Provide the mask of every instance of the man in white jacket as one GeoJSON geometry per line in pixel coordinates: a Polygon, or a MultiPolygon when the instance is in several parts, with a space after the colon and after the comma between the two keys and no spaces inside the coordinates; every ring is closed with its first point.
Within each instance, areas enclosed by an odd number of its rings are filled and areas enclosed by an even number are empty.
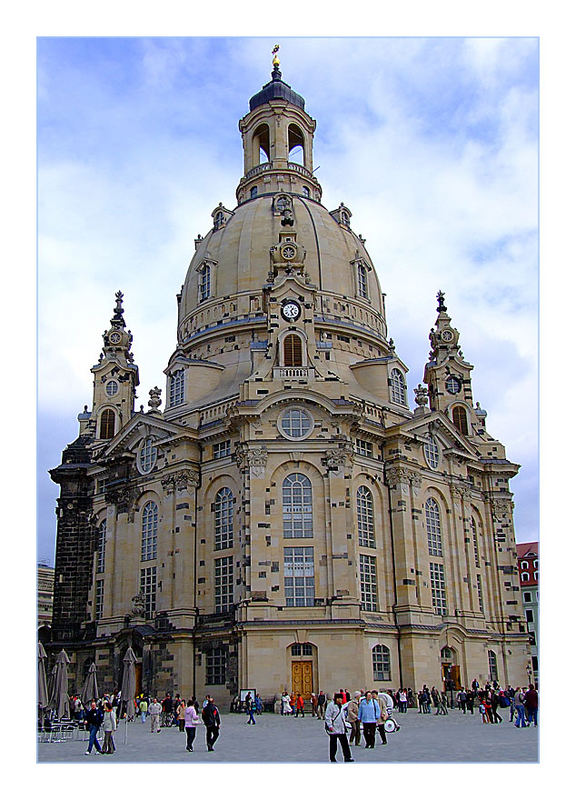
{"type": "Polygon", "coordinates": [[[337,693],[331,702],[327,706],[324,719],[327,733],[329,734],[330,746],[330,762],[336,762],[337,746],[339,740],[345,762],[350,762],[354,761],[351,756],[350,749],[347,738],[344,711],[342,706],[343,700],[342,695],[337,693]]]}

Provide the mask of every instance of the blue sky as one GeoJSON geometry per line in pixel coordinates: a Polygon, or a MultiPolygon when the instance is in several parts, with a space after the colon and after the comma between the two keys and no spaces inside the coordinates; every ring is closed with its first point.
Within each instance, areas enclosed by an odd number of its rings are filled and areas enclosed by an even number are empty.
{"type": "Polygon", "coordinates": [[[523,466],[513,483],[517,540],[538,539],[538,42],[537,38],[41,38],[38,42],[38,559],[53,561],[57,488],[46,471],[59,463],[62,449],[78,435],[77,415],[92,398],[90,367],[96,362],[118,288],[125,292],[125,319],[134,336],[133,349],[141,380],[138,404],[146,404],[150,387],[164,387],[163,371],[176,342],[176,296],[184,279],[197,234],[209,230],[212,210],[221,201],[230,209],[235,207],[235,189],[243,169],[238,120],[248,111],[248,99],[269,80],[272,45],[279,41],[283,78],[306,99],[306,109],[316,120],[315,163],[329,211],[343,202],[353,211],[352,227],[364,236],[385,293],[389,332],[400,356],[409,367],[410,400],[422,376],[429,349],[428,332],[436,318],[435,292],[442,289],[466,359],[474,364],[473,395],[488,412],[487,429],[507,446],[507,457],[523,466]]]}

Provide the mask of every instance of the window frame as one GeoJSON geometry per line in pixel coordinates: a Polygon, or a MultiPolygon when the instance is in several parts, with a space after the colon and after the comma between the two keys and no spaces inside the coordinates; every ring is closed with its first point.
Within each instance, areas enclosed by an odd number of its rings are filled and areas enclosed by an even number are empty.
{"type": "Polygon", "coordinates": [[[390,401],[405,408],[407,405],[407,393],[405,377],[400,369],[393,367],[390,372],[390,401]]]}
{"type": "Polygon", "coordinates": [[[359,570],[361,609],[364,611],[378,611],[379,609],[376,556],[364,554],[360,553],[358,563],[359,570]]]}
{"type": "Polygon", "coordinates": [[[311,480],[303,473],[296,471],[286,476],[283,480],[281,490],[282,496],[283,539],[313,538],[314,532],[313,505],[313,490],[311,480]]]}
{"type": "Polygon", "coordinates": [[[313,607],[315,603],[315,579],[314,546],[289,546],[283,548],[283,568],[285,605],[292,608],[303,607],[313,607]]]}
{"type": "Polygon", "coordinates": [[[358,535],[358,545],[361,547],[376,548],[374,513],[374,499],[372,491],[364,484],[358,487],[356,494],[356,504],[358,535]]]}
{"type": "Polygon", "coordinates": [[[141,527],[141,543],[140,562],[154,561],[157,557],[157,549],[158,529],[159,513],[158,504],[153,500],[148,500],[142,508],[141,527]]]}
{"type": "Polygon", "coordinates": [[[382,644],[376,644],[371,648],[372,660],[373,680],[376,681],[382,682],[391,680],[391,669],[390,648],[382,644]],[[379,664],[381,664],[382,668],[378,669],[379,664]]]}
{"type": "Polygon", "coordinates": [[[234,540],[234,515],[235,497],[230,487],[226,486],[220,488],[216,493],[213,505],[214,519],[214,550],[218,551],[233,548],[234,540]]]}

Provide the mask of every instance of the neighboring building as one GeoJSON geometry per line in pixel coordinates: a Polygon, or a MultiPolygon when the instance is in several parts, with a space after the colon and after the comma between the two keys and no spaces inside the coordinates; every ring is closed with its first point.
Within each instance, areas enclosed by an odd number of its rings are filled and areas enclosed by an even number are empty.
{"type": "Polygon", "coordinates": [[[537,681],[539,674],[538,655],[539,633],[538,627],[539,623],[539,542],[517,544],[518,567],[524,612],[531,645],[531,669],[528,673],[528,677],[537,681]]]}
{"type": "Polygon", "coordinates": [[[43,639],[47,637],[48,631],[52,624],[54,588],[54,568],[43,564],[38,564],[37,571],[37,625],[38,629],[41,633],[43,639]]]}
{"type": "Polygon", "coordinates": [[[519,470],[485,428],[486,414],[473,399],[471,371],[440,291],[428,360],[412,411],[406,389],[407,368],[389,337],[381,287],[363,239],[351,229],[351,212],[344,204],[328,212],[313,167],[314,120],[306,113],[304,100],[283,81],[276,63],[270,81],[250,101],[250,111],[240,121],[245,160],[234,211],[217,205],[209,232],[198,240],[178,301],[177,344],[166,366],[166,405],[162,413],[159,388],[151,390],[148,411],[133,409],[139,377],[120,293],[95,367],[92,405],[79,415],[80,432],[50,476],[60,485],[52,655],[65,646],[78,681],[91,661],[97,664],[100,685],[109,688],[120,685],[124,652],[130,644],[138,656],[138,685],[154,693],[211,694],[222,704],[245,688],[256,688],[264,698],[286,689],[305,693],[340,687],[440,685],[444,678],[467,684],[475,677],[516,684],[524,681],[529,654],[520,601],[509,481],[519,470]]]}

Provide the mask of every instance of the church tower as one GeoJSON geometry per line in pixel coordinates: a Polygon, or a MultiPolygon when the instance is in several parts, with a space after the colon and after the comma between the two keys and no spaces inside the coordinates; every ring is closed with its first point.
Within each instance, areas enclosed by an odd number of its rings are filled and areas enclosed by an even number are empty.
{"type": "MultiPolygon", "coordinates": [[[[67,647],[79,662],[95,656],[108,685],[120,685],[124,651],[130,646],[137,656],[139,688],[154,693],[211,694],[224,705],[243,688],[255,687],[270,702],[285,689],[308,696],[322,688],[464,683],[496,676],[505,683],[523,680],[527,640],[515,611],[517,581],[508,555],[513,539],[512,503],[507,481],[518,469],[481,424],[486,413],[473,409],[470,375],[441,294],[431,354],[413,411],[407,398],[406,367],[390,338],[378,273],[362,239],[352,228],[352,210],[342,202],[329,212],[313,168],[314,121],[306,112],[304,99],[283,81],[276,55],[270,81],[250,100],[248,112],[240,121],[244,161],[233,210],[220,203],[212,211],[207,233],[198,236],[177,303],[176,341],[166,366],[166,404],[160,412],[159,388],[152,390],[148,413],[132,409],[139,376],[130,351],[132,339],[124,324],[121,293],[94,374],[93,409],[83,417],[75,467],[61,466],[51,474],[64,487],[58,506],[77,520],[76,541],[87,542],[82,564],[83,585],[76,587],[76,626],[67,647]]],[[[67,533],[59,528],[58,548],[65,562],[67,533]]]]}

